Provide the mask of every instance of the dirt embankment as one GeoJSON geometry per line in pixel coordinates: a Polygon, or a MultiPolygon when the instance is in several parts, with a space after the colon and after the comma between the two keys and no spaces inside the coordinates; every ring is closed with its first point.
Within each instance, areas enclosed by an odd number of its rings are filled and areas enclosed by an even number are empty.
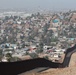
{"type": "Polygon", "coordinates": [[[76,67],[68,67],[70,68],[58,69],[50,69],[44,72],[36,74],[32,74],[35,75],[76,75],[76,67]]]}
{"type": "Polygon", "coordinates": [[[76,75],[76,53],[74,53],[71,58],[69,65],[70,66],[66,68],[62,68],[58,69],[59,68],[55,69],[50,69],[40,73],[32,73],[27,75],[76,75]]]}
{"type": "Polygon", "coordinates": [[[41,73],[35,74],[36,75],[76,75],[76,53],[74,53],[71,58],[69,65],[69,67],[68,68],[56,69],[50,69],[41,73]]]}

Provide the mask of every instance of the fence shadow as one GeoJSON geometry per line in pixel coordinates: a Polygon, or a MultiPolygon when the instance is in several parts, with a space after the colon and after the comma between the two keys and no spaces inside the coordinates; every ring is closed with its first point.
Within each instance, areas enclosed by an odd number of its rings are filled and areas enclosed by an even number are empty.
{"type": "Polygon", "coordinates": [[[55,68],[59,67],[59,63],[55,63],[51,62],[48,60],[41,58],[36,58],[38,59],[25,60],[26,61],[13,62],[9,63],[11,62],[6,63],[8,62],[4,63],[6,62],[0,63],[0,75],[16,75],[30,70],[40,67],[46,67],[55,68]]]}

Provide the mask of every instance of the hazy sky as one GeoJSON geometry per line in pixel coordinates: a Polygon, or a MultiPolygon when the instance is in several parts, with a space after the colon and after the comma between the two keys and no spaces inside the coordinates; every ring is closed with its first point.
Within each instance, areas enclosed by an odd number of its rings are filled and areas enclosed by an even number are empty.
{"type": "Polygon", "coordinates": [[[30,10],[34,9],[32,10],[37,9],[35,10],[40,9],[54,10],[61,10],[65,9],[63,10],[68,9],[76,9],[76,0],[0,0],[0,9],[3,9],[12,8],[10,9],[14,8],[12,9],[19,8],[26,8],[28,11],[28,9],[30,10]]]}

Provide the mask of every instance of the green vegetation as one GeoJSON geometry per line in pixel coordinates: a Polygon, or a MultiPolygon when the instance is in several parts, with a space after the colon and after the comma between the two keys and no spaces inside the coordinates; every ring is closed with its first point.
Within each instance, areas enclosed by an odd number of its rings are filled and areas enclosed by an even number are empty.
{"type": "Polygon", "coordinates": [[[42,58],[49,60],[47,59],[49,59],[48,56],[46,56],[42,58]]]}
{"type": "Polygon", "coordinates": [[[42,53],[43,51],[41,48],[40,50],[36,50],[36,53],[42,53]]]}
{"type": "Polygon", "coordinates": [[[2,51],[0,48],[0,61],[1,61],[3,56],[2,51]]]}
{"type": "Polygon", "coordinates": [[[51,42],[55,42],[58,41],[58,38],[51,38],[51,42]]]}
{"type": "Polygon", "coordinates": [[[8,62],[21,61],[19,60],[22,60],[17,57],[12,57],[12,54],[8,53],[6,55],[8,62]]]}
{"type": "Polygon", "coordinates": [[[32,53],[30,54],[29,54],[33,59],[36,58],[38,58],[38,55],[36,53],[32,53]]]}

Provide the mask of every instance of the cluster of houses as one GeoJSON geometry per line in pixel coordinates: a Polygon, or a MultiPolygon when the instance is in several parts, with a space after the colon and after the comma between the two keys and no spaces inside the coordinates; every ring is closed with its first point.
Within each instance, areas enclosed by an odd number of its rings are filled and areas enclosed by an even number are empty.
{"type": "Polygon", "coordinates": [[[68,48],[72,47],[76,42],[76,32],[75,34],[76,28],[76,11],[67,11],[69,12],[65,12],[49,13],[50,14],[45,13],[41,13],[37,12],[39,13],[30,14],[15,12],[16,13],[12,12],[8,12],[10,13],[5,12],[3,13],[4,14],[0,13],[0,48],[2,49],[3,53],[3,55],[6,55],[7,53],[11,53],[13,57],[18,57],[27,56],[29,54],[34,53],[38,55],[42,53],[43,55],[47,54],[48,57],[60,57],[60,55],[62,55],[66,50],[68,48]],[[39,49],[39,53],[38,51],[39,49]],[[40,51],[41,50],[43,51],[40,51]]]}

